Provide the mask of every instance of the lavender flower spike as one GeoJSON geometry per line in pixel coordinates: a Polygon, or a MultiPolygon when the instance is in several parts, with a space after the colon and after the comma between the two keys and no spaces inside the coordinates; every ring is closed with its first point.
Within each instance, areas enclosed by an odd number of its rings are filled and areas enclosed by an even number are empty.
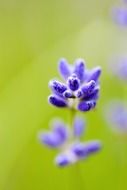
{"type": "Polygon", "coordinates": [[[49,103],[56,107],[61,108],[69,108],[72,113],[73,118],[71,118],[71,126],[66,125],[66,124],[58,119],[53,122],[49,131],[39,133],[38,137],[40,142],[48,147],[52,149],[58,149],[59,151],[54,160],[56,165],[60,167],[64,167],[77,162],[86,158],[96,152],[100,150],[101,146],[100,142],[98,141],[81,142],[81,137],[84,133],[85,125],[83,118],[74,116],[75,112],[74,110],[85,112],[95,108],[98,98],[99,98],[100,86],[99,78],[101,74],[101,68],[99,67],[94,68],[91,70],[86,69],[85,61],[81,59],[77,59],[73,65],[69,65],[65,59],[61,59],[59,62],[59,71],[64,81],[64,83],[54,79],[49,82],[49,87],[51,88],[52,94],[48,98],[49,103]]]}
{"type": "Polygon", "coordinates": [[[77,59],[74,64],[75,65],[69,65],[66,60],[62,58],[59,63],[59,71],[62,77],[65,81],[65,83],[54,80],[51,80],[49,84],[53,94],[49,97],[49,103],[50,103],[55,106],[60,108],[65,107],[67,107],[71,109],[75,109],[79,111],[88,111],[92,109],[96,106],[97,100],[99,99],[99,95],[100,87],[99,78],[101,74],[101,69],[100,67],[96,67],[91,70],[86,69],[85,61],[81,59],[77,59]]]}

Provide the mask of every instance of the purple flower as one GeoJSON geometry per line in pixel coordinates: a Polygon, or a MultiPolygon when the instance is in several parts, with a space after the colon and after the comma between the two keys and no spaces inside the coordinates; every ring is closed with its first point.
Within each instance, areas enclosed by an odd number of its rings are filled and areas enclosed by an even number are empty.
{"type": "Polygon", "coordinates": [[[113,60],[113,64],[111,64],[111,67],[112,71],[114,74],[115,75],[120,79],[124,81],[126,81],[127,79],[127,56],[122,56],[124,57],[118,57],[113,60]]]}
{"type": "Polygon", "coordinates": [[[124,103],[118,100],[117,100],[115,101],[114,101],[110,103],[109,104],[106,110],[106,119],[108,123],[112,128],[115,132],[120,133],[127,133],[127,111],[126,107],[124,103]]]}
{"type": "Polygon", "coordinates": [[[115,23],[119,25],[120,26],[126,27],[127,25],[127,7],[123,5],[124,6],[119,6],[113,7],[112,12],[112,17],[115,23]]]}
{"type": "Polygon", "coordinates": [[[56,157],[55,160],[55,164],[62,167],[65,166],[76,163],[77,162],[81,160],[86,158],[92,154],[100,150],[101,146],[101,143],[98,141],[92,141],[85,143],[80,142],[80,137],[83,135],[84,131],[85,124],[83,119],[79,117],[76,117],[74,121],[74,125],[72,129],[67,127],[62,121],[58,120],[57,120],[54,122],[53,122],[51,130],[46,132],[40,132],[39,135],[39,139],[41,143],[47,146],[52,149],[57,148],[61,151],[60,152],[56,157]]]}
{"type": "Polygon", "coordinates": [[[99,83],[99,78],[101,74],[101,68],[97,67],[91,70],[86,69],[84,60],[80,59],[77,59],[74,64],[75,65],[69,65],[67,61],[65,59],[61,59],[59,62],[59,70],[60,74],[64,81],[65,82],[60,82],[57,80],[52,80],[49,82],[49,86],[51,89],[53,94],[49,96],[49,103],[57,107],[64,108],[62,107],[67,107],[79,110],[85,112],[90,110],[94,108],[99,97],[100,86],[99,83]]]}

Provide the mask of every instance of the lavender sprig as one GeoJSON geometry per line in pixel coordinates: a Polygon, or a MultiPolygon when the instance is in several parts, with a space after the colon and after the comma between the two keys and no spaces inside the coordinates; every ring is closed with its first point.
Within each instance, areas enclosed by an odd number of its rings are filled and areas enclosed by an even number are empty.
{"type": "Polygon", "coordinates": [[[88,111],[94,108],[95,108],[98,99],[100,90],[99,78],[101,74],[101,68],[97,67],[91,70],[86,69],[84,60],[80,59],[77,59],[74,64],[75,65],[69,65],[67,61],[65,59],[61,59],[59,62],[59,70],[60,74],[64,81],[65,82],[61,82],[57,80],[50,80],[49,85],[50,89],[51,87],[52,93],[49,97],[49,103],[57,107],[62,108],[66,107],[71,109],[75,109],[84,112],[88,111]]]}
{"type": "Polygon", "coordinates": [[[62,82],[58,80],[54,79],[49,82],[49,86],[52,92],[48,99],[50,104],[56,107],[63,108],[69,108],[71,115],[71,121],[69,127],[62,121],[58,119],[52,123],[52,128],[48,131],[43,131],[39,133],[39,139],[41,143],[45,145],[51,149],[58,149],[59,151],[58,155],[55,157],[55,161],[56,165],[61,166],[65,166],[76,163],[87,158],[94,153],[98,152],[101,148],[101,142],[97,140],[92,140],[88,142],[81,142],[80,137],[84,134],[85,124],[83,119],[75,116],[76,110],[79,111],[84,112],[92,110],[96,105],[99,97],[100,87],[99,79],[101,74],[101,67],[96,67],[90,70],[86,69],[85,62],[81,59],[77,59],[73,65],[69,65],[65,59],[61,59],[59,62],[59,66],[58,69],[61,76],[63,80],[62,82]]]}

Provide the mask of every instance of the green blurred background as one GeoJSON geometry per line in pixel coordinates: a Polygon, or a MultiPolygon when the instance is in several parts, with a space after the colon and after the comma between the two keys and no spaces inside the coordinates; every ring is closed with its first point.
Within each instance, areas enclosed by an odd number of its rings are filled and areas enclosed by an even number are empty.
{"type": "Polygon", "coordinates": [[[73,190],[80,190],[76,181],[77,178],[75,168],[72,166],[62,169],[58,168],[52,163],[56,152],[47,149],[39,144],[37,140],[37,134],[40,129],[44,128],[48,128],[49,121],[55,116],[63,117],[67,123],[69,112],[57,109],[47,104],[47,97],[50,92],[48,88],[48,81],[58,75],[57,70],[57,62],[60,57],[66,57],[71,64],[77,57],[81,57],[85,59],[89,68],[96,65],[101,65],[103,70],[101,81],[101,96],[96,111],[86,114],[82,114],[87,120],[87,130],[84,139],[100,139],[103,143],[103,148],[101,152],[80,164],[80,168],[85,190],[115,190],[117,189],[122,190],[127,189],[127,160],[126,162],[127,154],[126,147],[124,144],[124,165],[120,160],[121,151],[123,147],[119,142],[119,138],[112,134],[103,118],[103,114],[104,108],[108,101],[117,97],[124,98],[123,85],[109,74],[107,70],[108,66],[108,62],[113,54],[123,53],[127,53],[127,31],[119,28],[113,24],[110,15],[110,9],[117,2],[112,0],[35,0],[0,0],[0,190],[73,190]]]}

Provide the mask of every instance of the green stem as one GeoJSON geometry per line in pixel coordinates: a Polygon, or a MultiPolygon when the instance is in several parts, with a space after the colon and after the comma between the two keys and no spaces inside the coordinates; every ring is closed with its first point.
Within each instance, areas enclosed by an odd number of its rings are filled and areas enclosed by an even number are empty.
{"type": "Polygon", "coordinates": [[[73,109],[71,109],[70,124],[73,129],[75,114],[76,116],[76,111],[73,109]]]}
{"type": "MultiPolygon", "coordinates": [[[[85,189],[84,186],[84,181],[82,177],[81,171],[79,163],[75,163],[72,167],[73,171],[73,175],[75,175],[74,178],[75,178],[73,182],[73,183],[75,187],[73,187],[77,189],[75,190],[79,189],[77,190],[84,190],[85,189]]],[[[76,115],[76,111],[73,109],[71,109],[71,115],[70,119],[71,117],[70,122],[71,127],[73,130],[75,115],[76,115]]],[[[71,137],[74,138],[74,136],[71,137]]]]}

